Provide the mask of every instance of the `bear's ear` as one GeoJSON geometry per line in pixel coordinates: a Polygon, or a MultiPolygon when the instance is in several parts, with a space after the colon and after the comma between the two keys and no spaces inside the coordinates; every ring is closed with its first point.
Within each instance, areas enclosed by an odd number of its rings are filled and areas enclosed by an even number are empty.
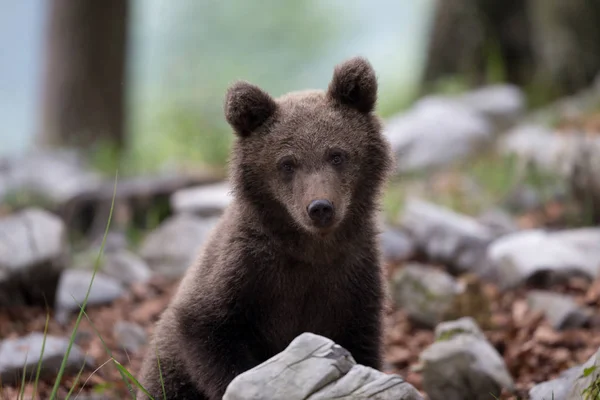
{"type": "Polygon", "coordinates": [[[225,116],[227,121],[238,135],[244,137],[249,136],[252,132],[266,121],[277,110],[277,105],[270,95],[258,87],[245,81],[238,81],[230,86],[227,92],[225,102],[225,116]]]}
{"type": "Polygon", "coordinates": [[[354,57],[336,66],[334,70],[333,77],[328,88],[328,95],[330,99],[345,105],[352,107],[363,113],[370,113],[374,109],[377,97],[377,81],[375,72],[370,63],[364,57],[354,57]]]}

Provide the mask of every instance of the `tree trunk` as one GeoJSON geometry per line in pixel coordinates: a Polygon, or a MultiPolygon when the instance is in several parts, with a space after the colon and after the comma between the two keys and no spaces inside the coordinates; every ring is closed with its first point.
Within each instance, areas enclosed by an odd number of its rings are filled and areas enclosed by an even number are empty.
{"type": "Polygon", "coordinates": [[[42,114],[38,137],[41,144],[53,146],[74,146],[89,150],[98,142],[105,142],[120,148],[124,143],[124,127],[125,59],[127,32],[128,0],[51,0],[46,43],[46,63],[42,102],[42,114]]]}
{"type": "Polygon", "coordinates": [[[586,0],[438,0],[435,12],[429,45],[423,83],[426,87],[445,77],[460,77],[470,85],[480,85],[487,82],[490,69],[502,67],[503,80],[521,86],[541,90],[551,97],[570,94],[589,85],[600,70],[600,2],[586,0]]]}

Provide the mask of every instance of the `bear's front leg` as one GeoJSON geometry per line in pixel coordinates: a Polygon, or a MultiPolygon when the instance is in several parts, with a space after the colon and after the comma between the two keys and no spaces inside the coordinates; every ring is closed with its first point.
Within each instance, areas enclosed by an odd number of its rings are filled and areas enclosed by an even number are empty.
{"type": "Polygon", "coordinates": [[[179,324],[180,354],[186,369],[192,381],[204,395],[211,400],[222,399],[228,385],[236,376],[254,367],[262,362],[255,355],[260,353],[259,343],[249,325],[242,319],[232,315],[228,315],[221,318],[210,318],[205,315],[198,318],[183,318],[179,324]]]}
{"type": "Polygon", "coordinates": [[[382,325],[382,319],[378,307],[373,307],[370,312],[360,313],[352,318],[344,328],[343,333],[338,337],[332,339],[338,344],[350,352],[357,363],[366,366],[379,370],[383,368],[383,348],[382,325]]]}

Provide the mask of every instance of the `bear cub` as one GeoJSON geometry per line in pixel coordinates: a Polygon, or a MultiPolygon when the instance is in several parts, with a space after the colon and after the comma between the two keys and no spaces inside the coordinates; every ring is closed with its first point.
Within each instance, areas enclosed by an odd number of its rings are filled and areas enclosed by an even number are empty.
{"type": "Polygon", "coordinates": [[[382,367],[382,328],[384,285],[378,240],[378,217],[380,196],[393,163],[389,144],[382,134],[382,124],[374,112],[377,96],[377,79],[371,64],[363,57],[355,57],[336,66],[327,89],[294,92],[275,98],[253,84],[241,81],[235,83],[228,89],[224,106],[225,116],[236,136],[229,163],[233,199],[200,252],[197,262],[188,269],[173,299],[158,321],[141,370],[140,382],[155,399],[163,399],[163,383],[167,399],[221,399],[233,378],[284,350],[294,338],[305,331],[328,337],[351,352],[358,363],[378,369],[382,367]]]}

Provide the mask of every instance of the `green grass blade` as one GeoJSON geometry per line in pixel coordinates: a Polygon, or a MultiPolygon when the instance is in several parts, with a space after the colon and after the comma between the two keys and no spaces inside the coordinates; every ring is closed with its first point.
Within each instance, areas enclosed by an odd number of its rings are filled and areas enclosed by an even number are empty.
{"type": "Polygon", "coordinates": [[[78,383],[86,363],[84,358],[84,362],[81,367],[77,375],[75,380],[72,385],[66,397],[65,396],[65,400],[68,400],[77,384],[78,383]]]}
{"type": "MultiPolygon", "coordinates": [[[[110,349],[97,329],[81,305],[79,305],[84,315],[90,324],[103,345],[104,348],[110,358],[113,359],[112,353],[110,349]]],[[[119,372],[128,389],[128,390],[135,400],[136,396],[135,393],[129,381],[125,375],[119,370],[119,372]]],[[[80,390],[80,393],[83,388],[83,386],[80,390]]]]}
{"type": "Polygon", "coordinates": [[[166,393],[164,385],[164,382],[161,369],[159,356],[158,353],[158,349],[159,348],[155,347],[155,350],[157,362],[158,366],[159,376],[160,381],[163,394],[163,400],[167,400],[166,393]]]}
{"type": "MultiPolygon", "coordinates": [[[[115,178],[114,188],[108,220],[98,256],[95,263],[93,272],[87,292],[83,302],[83,309],[86,306],[95,276],[99,267],[101,256],[104,250],[105,245],[113,213],[116,194],[118,175],[117,171],[115,178]]],[[[60,384],[72,346],[75,340],[75,336],[83,315],[82,311],[80,310],[75,323],[67,348],[67,350],[64,356],[50,396],[49,400],[55,400],[57,395],[60,384]]]]}
{"type": "Polygon", "coordinates": [[[151,400],[155,400],[150,394],[132,374],[121,364],[116,360],[113,357],[113,363],[114,361],[116,367],[129,379],[132,381],[134,385],[144,392],[151,400]]]}
{"type": "Polygon", "coordinates": [[[25,383],[26,372],[27,362],[28,352],[27,350],[25,357],[25,361],[23,366],[22,377],[21,387],[19,392],[18,399],[24,399],[25,383]]]}
{"type": "Polygon", "coordinates": [[[106,361],[93,371],[83,384],[75,398],[76,400],[79,396],[83,388],[95,373],[105,366],[108,363],[112,361],[112,359],[109,359],[106,361]]]}
{"type": "Polygon", "coordinates": [[[43,355],[45,351],[45,347],[47,334],[49,323],[50,317],[50,313],[48,309],[47,312],[44,330],[44,334],[41,351],[36,370],[35,380],[34,383],[33,392],[34,396],[37,392],[38,384],[41,371],[42,361],[43,355]]]}

